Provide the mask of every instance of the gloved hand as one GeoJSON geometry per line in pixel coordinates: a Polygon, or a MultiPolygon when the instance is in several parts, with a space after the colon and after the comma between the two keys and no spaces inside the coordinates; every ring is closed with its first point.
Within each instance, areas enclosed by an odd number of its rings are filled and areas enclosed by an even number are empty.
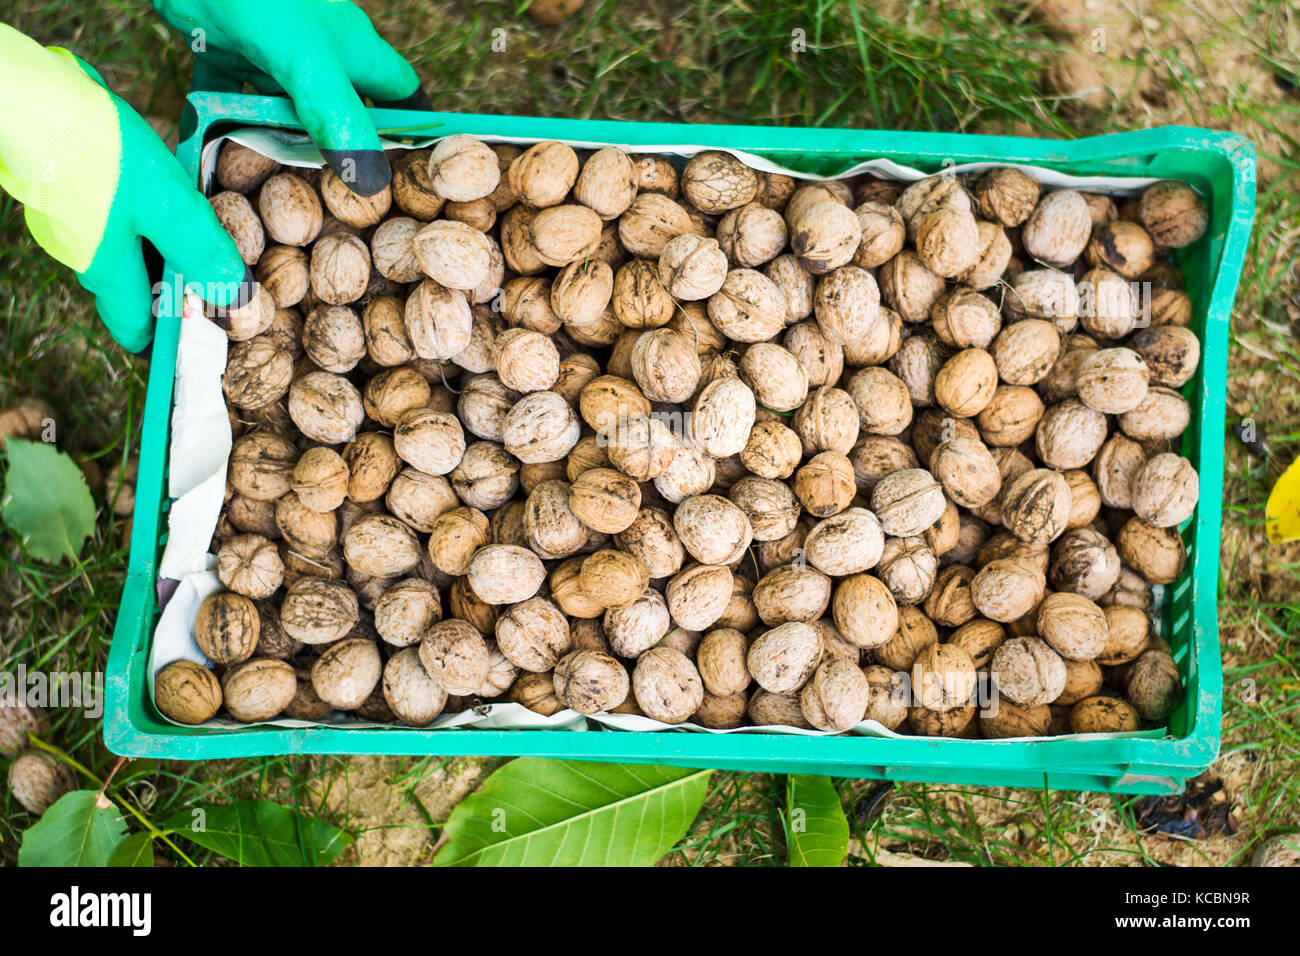
{"type": "Polygon", "coordinates": [[[246,80],[262,93],[287,92],[310,137],[342,181],[362,196],[374,195],[390,183],[391,172],[358,92],[383,107],[430,108],[415,71],[374,29],[364,11],[348,0],[153,0],[158,13],[185,36],[196,54],[194,87],[236,93],[246,80]]]}
{"type": "Polygon", "coordinates": [[[243,303],[251,290],[251,280],[232,239],[224,231],[208,203],[152,128],[104,85],[97,72],[64,49],[44,47],[5,24],[0,24],[0,187],[25,204],[26,223],[37,242],[56,259],[75,270],[82,285],[95,295],[97,309],[115,340],[130,351],[142,351],[152,338],[153,298],[142,250],[142,237],[150,239],[187,284],[200,282],[205,300],[219,308],[243,303]]]}

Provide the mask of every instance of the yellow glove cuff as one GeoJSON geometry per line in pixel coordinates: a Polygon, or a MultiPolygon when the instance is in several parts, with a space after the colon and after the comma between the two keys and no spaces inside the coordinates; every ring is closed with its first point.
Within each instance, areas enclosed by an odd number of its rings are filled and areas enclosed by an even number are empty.
{"type": "Polygon", "coordinates": [[[0,187],[25,204],[27,225],[38,243],[56,259],[80,273],[88,268],[102,239],[120,176],[122,143],[117,109],[109,92],[84,71],[72,53],[59,48],[45,48],[5,24],[0,24],[0,98],[6,103],[0,115],[0,187]]]}

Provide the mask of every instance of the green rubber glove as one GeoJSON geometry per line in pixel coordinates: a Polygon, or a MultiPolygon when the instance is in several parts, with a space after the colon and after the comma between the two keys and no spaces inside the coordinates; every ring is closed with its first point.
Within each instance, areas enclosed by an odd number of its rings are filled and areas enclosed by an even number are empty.
{"type": "Polygon", "coordinates": [[[326,161],[344,183],[361,195],[374,195],[390,183],[391,171],[360,96],[369,96],[377,105],[408,108],[430,108],[414,70],[374,29],[364,11],[346,0],[154,0],[155,9],[174,27],[185,34],[196,55],[194,88],[237,93],[247,81],[263,93],[287,92],[301,120],[326,161]]]}
{"type": "Polygon", "coordinates": [[[94,294],[98,311],[115,340],[130,351],[144,350],[152,337],[154,300],[143,256],[142,237],[152,242],[187,284],[200,282],[204,299],[220,308],[245,302],[252,286],[238,250],[180,164],[146,122],[107,88],[97,73],[65,49],[43,47],[11,27],[0,25],[0,187],[25,205],[25,219],[34,238],[54,258],[75,270],[82,285],[94,294]]]}

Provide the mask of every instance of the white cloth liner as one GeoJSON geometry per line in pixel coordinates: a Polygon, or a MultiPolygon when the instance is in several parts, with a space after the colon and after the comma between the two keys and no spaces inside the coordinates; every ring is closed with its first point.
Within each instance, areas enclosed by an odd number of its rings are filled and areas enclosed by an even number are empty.
{"type": "MultiPolygon", "coordinates": [[[[193,635],[199,605],[206,596],[222,589],[215,573],[215,557],[206,551],[219,518],[232,439],[220,383],[228,343],[224,332],[204,318],[196,300],[187,298],[180,330],[171,441],[169,535],[160,566],[160,575],[180,582],[160,618],[151,651],[151,673],[155,675],[167,664],[180,658],[208,664],[193,635]]],[[[514,703],[491,703],[467,712],[441,715],[430,728],[531,729],[588,730],[588,720],[614,730],[637,732],[671,730],[708,733],[768,733],[824,737],[828,733],[785,726],[745,727],[732,730],[709,729],[693,723],[670,725],[641,716],[603,713],[586,718],[570,709],[545,717],[514,703]]],[[[264,128],[245,128],[205,145],[201,159],[201,178],[206,187],[211,182],[221,141],[230,139],[291,166],[320,168],[324,161],[308,137],[264,128]]],[[[1123,196],[1135,194],[1157,180],[1137,177],[1078,177],[1043,168],[1005,163],[983,162],[950,166],[948,172],[958,174],[1014,165],[1048,187],[1081,189],[1123,196]]],[[[736,150],[727,150],[754,168],[809,181],[849,178],[866,172],[889,180],[916,181],[932,174],[884,159],[861,162],[834,177],[814,176],[787,169],[763,157],[736,150]]],[[[593,149],[611,145],[623,146],[630,152],[688,157],[711,147],[692,145],[651,146],[566,140],[574,148],[593,149]]],[[[274,726],[300,728],[314,726],[393,727],[336,713],[318,723],[282,718],[263,723],[274,726]]],[[[876,721],[862,721],[850,733],[878,737],[902,737],[876,721]]],[[[385,149],[422,148],[438,140],[434,137],[413,142],[384,140],[385,149]]],[[[249,725],[215,718],[203,726],[232,729],[249,725]]],[[[516,137],[481,136],[485,142],[532,143],[516,137]]],[[[1163,729],[1107,736],[1124,737],[1161,737],[1163,729]]],[[[1043,738],[1011,738],[1030,741],[1043,738]]]]}

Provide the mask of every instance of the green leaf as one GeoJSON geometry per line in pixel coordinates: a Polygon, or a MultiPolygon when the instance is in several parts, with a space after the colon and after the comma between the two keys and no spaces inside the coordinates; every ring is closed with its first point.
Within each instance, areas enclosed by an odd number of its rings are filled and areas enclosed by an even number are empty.
{"type": "Polygon", "coordinates": [[[793,867],[838,867],[847,855],[850,832],[838,793],[828,777],[792,775],[787,780],[787,805],[784,820],[787,841],[789,865],[793,867]]]}
{"type": "Polygon", "coordinates": [[[153,834],[146,832],[140,832],[131,835],[118,846],[107,863],[108,867],[129,867],[133,868],[150,867],[154,866],[153,834]]]}
{"type": "Polygon", "coordinates": [[[122,814],[115,805],[105,810],[98,805],[99,792],[94,790],[77,790],[64,795],[46,811],[39,821],[24,832],[18,856],[19,865],[25,867],[60,866],[101,867],[106,865],[116,849],[126,837],[127,829],[122,814]]]}
{"type": "Polygon", "coordinates": [[[21,537],[29,553],[38,560],[57,564],[66,558],[75,562],[86,539],[93,533],[96,509],[82,472],[71,458],[48,443],[28,441],[10,437],[7,442],[9,463],[0,511],[6,524],[21,537]]]}
{"type": "Polygon", "coordinates": [[[178,812],[166,821],[165,829],[176,832],[191,842],[244,866],[327,866],[352,843],[352,836],[322,820],[303,816],[288,808],[269,801],[242,801],[237,803],[198,807],[178,812]]]}
{"type": "Polygon", "coordinates": [[[654,864],[678,842],[692,824],[707,794],[711,771],[672,767],[622,765],[520,757],[492,774],[480,790],[457,805],[444,827],[445,843],[434,859],[435,865],[462,866],[645,866],[654,864]]]}
{"type": "Polygon", "coordinates": [[[152,775],[157,772],[157,761],[151,758],[132,759],[124,770],[114,777],[114,783],[118,785],[136,781],[152,775]]]}

